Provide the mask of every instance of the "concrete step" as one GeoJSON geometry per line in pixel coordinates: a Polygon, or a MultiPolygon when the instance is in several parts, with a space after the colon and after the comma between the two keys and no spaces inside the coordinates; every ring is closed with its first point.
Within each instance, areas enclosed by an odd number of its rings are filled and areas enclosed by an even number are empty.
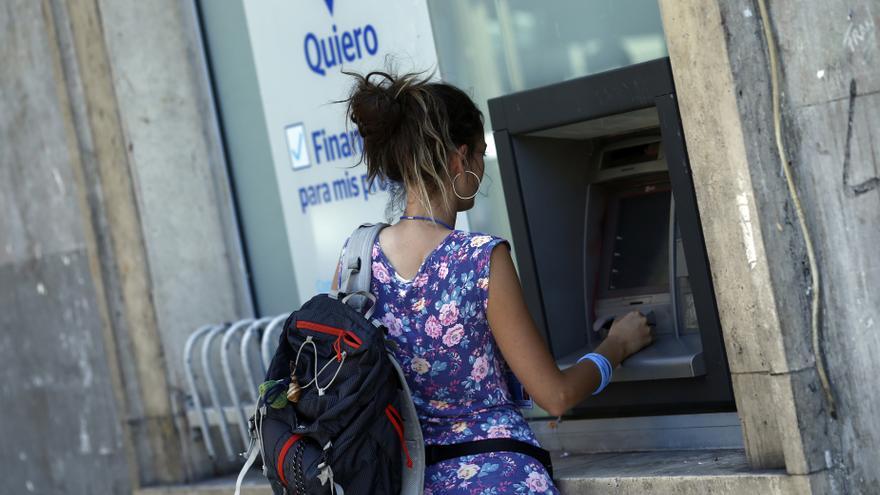
{"type": "MultiPolygon", "coordinates": [[[[135,491],[133,495],[232,495],[234,492],[237,475],[230,475],[190,484],[142,488],[135,491]]],[[[273,495],[268,483],[259,471],[253,469],[246,478],[241,491],[242,495],[273,495]]]]}
{"type": "MultiPolygon", "coordinates": [[[[555,452],[553,458],[556,482],[562,494],[619,495],[654,493],[680,495],[729,494],[793,495],[810,493],[810,483],[816,481],[814,477],[788,475],[782,470],[750,470],[743,450],[710,450],[706,451],[675,451],[628,453],[563,455],[555,452]]],[[[188,485],[146,488],[136,491],[134,495],[231,495],[234,491],[235,476],[230,476],[188,485]]],[[[253,470],[249,475],[242,493],[246,495],[271,495],[271,490],[259,472],[253,470]]]]}
{"type": "Polygon", "coordinates": [[[700,495],[710,494],[717,495],[751,494],[796,495],[811,493],[810,483],[817,481],[810,476],[790,476],[783,470],[754,470],[749,467],[743,450],[709,450],[705,451],[677,451],[576,455],[562,457],[554,456],[555,482],[563,494],[618,495],[641,494],[700,495]]]}

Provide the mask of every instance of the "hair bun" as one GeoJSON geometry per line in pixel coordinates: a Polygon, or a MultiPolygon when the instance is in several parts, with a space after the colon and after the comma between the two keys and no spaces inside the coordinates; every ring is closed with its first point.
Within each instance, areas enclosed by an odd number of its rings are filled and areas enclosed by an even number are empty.
{"type": "Polygon", "coordinates": [[[349,100],[350,107],[349,112],[351,121],[357,126],[362,138],[376,138],[383,143],[393,136],[400,127],[405,117],[405,109],[401,99],[406,94],[407,85],[388,73],[380,72],[373,72],[359,78],[349,100]]]}

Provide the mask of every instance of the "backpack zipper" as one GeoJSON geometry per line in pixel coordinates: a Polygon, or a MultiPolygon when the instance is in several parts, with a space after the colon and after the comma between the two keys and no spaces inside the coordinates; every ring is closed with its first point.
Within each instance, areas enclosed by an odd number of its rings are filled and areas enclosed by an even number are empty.
{"type": "Polygon", "coordinates": [[[309,321],[297,320],[296,325],[296,329],[303,329],[335,336],[338,337],[332,346],[336,352],[336,357],[337,361],[341,361],[341,343],[344,342],[354,349],[359,349],[363,341],[354,333],[340,328],[309,321]]]}
{"type": "Polygon", "coordinates": [[[287,481],[283,469],[285,460],[289,450],[294,444],[303,437],[299,434],[295,434],[288,438],[284,444],[279,455],[276,465],[276,471],[280,480],[285,487],[287,486],[287,481]]]}

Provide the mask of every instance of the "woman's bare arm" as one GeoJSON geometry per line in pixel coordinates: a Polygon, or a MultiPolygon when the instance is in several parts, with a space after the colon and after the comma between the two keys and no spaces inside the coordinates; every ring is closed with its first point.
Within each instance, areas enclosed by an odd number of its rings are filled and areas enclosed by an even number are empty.
{"type": "MultiPolygon", "coordinates": [[[[499,348],[511,369],[540,407],[553,415],[561,415],[593,392],[601,382],[601,375],[595,364],[588,360],[561,371],[552,357],[525,304],[520,283],[507,246],[502,243],[493,250],[491,257],[488,304],[487,313],[489,324],[499,348]]],[[[637,312],[633,312],[615,322],[608,336],[595,351],[608,359],[614,368],[629,355],[651,342],[651,336],[644,317],[637,312]]]]}

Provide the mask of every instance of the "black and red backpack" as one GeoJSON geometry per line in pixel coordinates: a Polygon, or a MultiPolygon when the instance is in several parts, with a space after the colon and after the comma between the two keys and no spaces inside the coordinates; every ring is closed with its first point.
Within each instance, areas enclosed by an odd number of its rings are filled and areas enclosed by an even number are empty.
{"type": "Polygon", "coordinates": [[[264,474],[270,482],[274,494],[419,494],[423,493],[424,459],[422,435],[411,397],[402,372],[389,351],[384,328],[377,320],[371,320],[375,298],[369,291],[371,272],[371,250],[377,234],[385,224],[360,226],[350,238],[342,261],[340,290],[315,296],[287,318],[265,379],[251,424],[252,447],[237,484],[236,495],[240,490],[241,481],[259,453],[262,457],[264,474]]]}

